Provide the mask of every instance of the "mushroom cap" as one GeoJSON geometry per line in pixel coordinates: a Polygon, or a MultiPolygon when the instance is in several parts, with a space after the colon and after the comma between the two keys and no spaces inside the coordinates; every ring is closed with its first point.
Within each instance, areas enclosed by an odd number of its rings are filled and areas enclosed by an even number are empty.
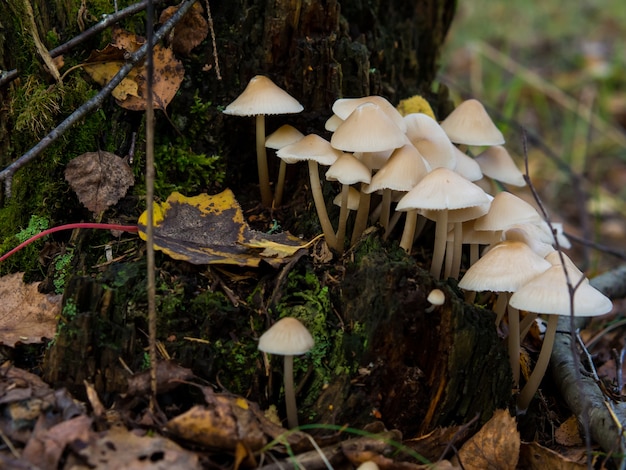
{"type": "MultiPolygon", "coordinates": [[[[348,206],[347,206],[349,210],[358,210],[360,202],[361,195],[360,191],[350,185],[348,192],[348,206]]],[[[333,202],[334,205],[341,207],[342,199],[342,193],[340,192],[334,197],[333,202]]]]}
{"type": "MultiPolygon", "coordinates": [[[[570,295],[562,266],[558,265],[551,267],[522,286],[509,298],[509,304],[517,309],[542,314],[553,314],[567,316],[571,315],[570,306],[570,295]]],[[[613,302],[587,282],[582,282],[575,291],[573,299],[573,315],[579,317],[598,316],[611,312],[613,302]]]]}
{"type": "Polygon", "coordinates": [[[277,151],[276,155],[287,163],[291,164],[300,161],[314,160],[320,164],[327,165],[332,165],[342,154],[342,152],[333,148],[328,141],[315,134],[309,134],[298,141],[281,148],[277,151]]]}
{"type": "MultiPolygon", "coordinates": [[[[459,222],[465,222],[477,219],[488,212],[491,203],[490,201],[483,204],[457,209],[452,209],[448,210],[448,223],[451,224],[459,222]]],[[[436,210],[424,209],[419,209],[418,213],[430,220],[437,220],[436,210]]],[[[488,195],[491,200],[493,198],[488,195]]]]}
{"type": "Polygon", "coordinates": [[[383,189],[391,189],[397,191],[409,191],[429,172],[426,164],[419,151],[412,144],[407,144],[402,147],[395,150],[381,169],[372,177],[371,182],[365,192],[370,193],[383,189]]]}
{"type": "Polygon", "coordinates": [[[268,136],[265,141],[265,147],[277,150],[285,146],[296,142],[300,140],[304,137],[304,134],[291,125],[285,124],[268,136]]]}
{"type": "Polygon", "coordinates": [[[478,163],[476,160],[458,149],[459,148],[453,146],[456,157],[456,165],[453,169],[462,176],[472,182],[478,181],[483,177],[483,173],[478,163]]]}
{"type": "Polygon", "coordinates": [[[456,149],[440,125],[432,118],[426,114],[418,113],[414,113],[403,116],[407,126],[407,136],[410,141],[420,152],[425,160],[430,164],[431,168],[443,167],[454,169],[457,163],[457,158],[456,149]]]}
{"type": "Polygon", "coordinates": [[[543,219],[534,207],[522,199],[508,192],[504,191],[497,194],[492,201],[490,209],[488,213],[476,220],[474,227],[477,230],[505,230],[515,224],[530,223],[536,224],[541,223],[543,219]]]}
{"type": "Polygon", "coordinates": [[[314,345],[314,340],[310,333],[300,321],[292,317],[284,317],[275,323],[259,338],[258,349],[266,353],[282,355],[297,355],[307,353],[314,345]]]}
{"type": "Polygon", "coordinates": [[[326,179],[330,181],[338,181],[342,184],[347,184],[349,185],[359,183],[370,183],[371,177],[371,170],[354,156],[348,153],[343,153],[328,169],[326,173],[326,179]]]}
{"type": "Polygon", "coordinates": [[[509,292],[514,292],[533,278],[550,268],[551,264],[533,251],[529,246],[522,242],[518,241],[505,240],[492,246],[487,253],[469,268],[459,283],[459,287],[466,290],[476,291],[509,292]]]}
{"type": "Polygon", "coordinates": [[[481,188],[449,169],[440,166],[429,173],[399,201],[396,210],[403,211],[414,209],[426,209],[443,210],[458,209],[485,204],[490,202],[489,196],[481,188]]]}
{"type": "Polygon", "coordinates": [[[495,125],[489,116],[483,105],[477,99],[469,99],[459,104],[440,124],[452,142],[462,144],[476,146],[499,145],[504,144],[505,140],[502,134],[495,125]]]}
{"type": "Polygon", "coordinates": [[[526,185],[523,175],[517,167],[508,151],[502,145],[488,146],[488,148],[475,157],[475,161],[479,164],[483,174],[495,180],[518,187],[522,187],[526,185]]]}
{"type": "Polygon", "coordinates": [[[225,108],[223,112],[230,115],[247,116],[300,113],[305,108],[294,98],[285,91],[276,85],[272,80],[265,76],[261,75],[257,75],[251,79],[244,91],[232,102],[225,108]]]}
{"type": "Polygon", "coordinates": [[[354,110],[336,130],[331,138],[331,145],[335,148],[349,152],[368,152],[381,151],[401,147],[409,141],[404,133],[378,105],[370,102],[366,102],[358,106],[354,110]]]}
{"type": "Polygon", "coordinates": [[[343,120],[347,119],[352,112],[359,106],[367,102],[375,103],[399,128],[404,134],[407,129],[403,117],[400,113],[388,100],[381,96],[374,95],[358,98],[347,98],[337,99],[332,106],[333,113],[343,120]]]}
{"type": "Polygon", "coordinates": [[[331,117],[326,120],[324,128],[328,131],[330,132],[334,132],[344,120],[335,114],[334,113],[331,117]]]}
{"type": "Polygon", "coordinates": [[[427,301],[432,305],[439,306],[444,304],[446,299],[445,294],[442,290],[436,288],[432,290],[431,290],[428,296],[427,297],[427,301]]]}
{"type": "Polygon", "coordinates": [[[383,151],[373,152],[354,152],[354,156],[364,163],[366,166],[372,170],[377,170],[383,167],[386,163],[395,149],[388,149],[383,151]]]}

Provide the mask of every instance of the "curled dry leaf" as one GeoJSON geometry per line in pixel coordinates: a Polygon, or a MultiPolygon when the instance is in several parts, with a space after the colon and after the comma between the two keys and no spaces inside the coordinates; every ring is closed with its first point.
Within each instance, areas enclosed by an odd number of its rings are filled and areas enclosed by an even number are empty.
{"type": "Polygon", "coordinates": [[[61,295],[52,296],[38,292],[39,283],[29,284],[23,283],[23,273],[14,273],[0,278],[0,297],[2,301],[0,305],[0,343],[13,347],[17,343],[41,343],[43,338],[53,338],[56,331],[57,322],[56,317],[60,312],[61,295]]]}
{"type": "Polygon", "coordinates": [[[95,214],[100,213],[121,199],[126,193],[129,187],[135,183],[131,168],[123,159],[112,153],[104,151],[98,152],[88,152],[75,158],[68,163],[65,172],[65,178],[76,193],[81,203],[95,214]]]}
{"type": "MultiPolygon", "coordinates": [[[[180,22],[175,27],[171,36],[171,46],[175,53],[184,56],[188,56],[192,49],[199,45],[208,36],[208,23],[204,16],[203,8],[199,3],[195,3],[191,9],[185,14],[180,22]]],[[[178,10],[178,6],[171,6],[163,10],[159,19],[159,23],[164,23],[178,10]]]]}
{"type": "MultiPolygon", "coordinates": [[[[128,54],[135,52],[145,43],[146,39],[117,27],[113,32],[113,42],[101,50],[93,51],[83,65],[83,69],[101,86],[106,85],[119,71],[126,62],[128,54]]],[[[153,103],[155,108],[164,110],[174,97],[184,77],[184,69],[181,62],[176,59],[172,50],[156,44],[154,48],[153,62],[154,66],[153,103]]],[[[146,110],[146,81],[147,71],[145,66],[142,62],[132,70],[112,92],[118,105],[128,110],[142,111],[146,110]]]]}
{"type": "Polygon", "coordinates": [[[458,454],[458,458],[466,470],[480,470],[488,468],[496,468],[502,470],[515,470],[519,458],[521,442],[515,419],[511,416],[507,410],[496,410],[491,419],[471,438],[463,445],[458,454]]]}

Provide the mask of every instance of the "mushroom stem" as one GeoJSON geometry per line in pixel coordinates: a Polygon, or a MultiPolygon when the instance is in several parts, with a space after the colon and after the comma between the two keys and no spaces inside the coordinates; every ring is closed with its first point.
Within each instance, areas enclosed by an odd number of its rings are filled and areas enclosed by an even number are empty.
{"type": "Polygon", "coordinates": [[[313,160],[308,160],[308,164],[311,188],[312,193],[318,216],[326,241],[330,248],[336,249],[336,239],[333,227],[328,216],[320,182],[319,174],[318,163],[313,160]]]}
{"type": "Polygon", "coordinates": [[[535,320],[538,316],[536,313],[530,312],[520,321],[520,341],[522,341],[528,333],[531,327],[535,320]]]}
{"type": "Polygon", "coordinates": [[[508,297],[505,292],[500,292],[497,297],[495,305],[494,304],[493,310],[496,315],[496,319],[495,324],[497,328],[499,326],[506,312],[508,301],[508,297]]]}
{"type": "Polygon", "coordinates": [[[527,382],[520,393],[517,402],[517,406],[518,412],[524,412],[528,407],[537,390],[546,371],[550,360],[551,353],[553,348],[558,322],[558,315],[550,315],[548,321],[540,353],[534,368],[527,382]]]}
{"type": "Polygon", "coordinates": [[[445,210],[439,210],[437,216],[435,234],[435,240],[430,272],[434,278],[439,279],[440,277],[445,254],[448,222],[448,212],[445,210]]]}
{"type": "Polygon", "coordinates": [[[269,181],[269,175],[267,158],[265,144],[265,117],[262,113],[256,116],[256,141],[257,163],[262,206],[270,207],[272,203],[272,194],[269,181]]]}
{"type": "Polygon", "coordinates": [[[285,161],[281,159],[279,169],[279,171],[274,199],[274,207],[279,207],[282,202],[282,197],[283,193],[286,174],[286,169],[287,165],[285,161]]]}
{"type": "Polygon", "coordinates": [[[284,358],[284,391],[286,407],[287,420],[289,429],[292,429],[298,426],[298,420],[293,375],[293,363],[294,355],[286,355],[284,358]]]}
{"type": "Polygon", "coordinates": [[[520,374],[520,363],[519,359],[520,353],[520,335],[519,331],[520,327],[519,322],[519,310],[508,304],[508,313],[509,329],[508,344],[510,363],[512,371],[514,384],[517,386],[519,384],[520,374]]]}
{"type": "Polygon", "coordinates": [[[339,217],[338,228],[336,236],[336,248],[339,253],[343,253],[345,237],[348,214],[348,197],[350,185],[348,184],[343,184],[342,187],[341,200],[341,204],[339,217]]]}
{"type": "Polygon", "coordinates": [[[400,246],[402,248],[409,254],[410,254],[414,239],[414,235],[418,216],[417,209],[413,209],[406,212],[405,223],[401,239],[400,246]]]}
{"type": "Polygon", "coordinates": [[[369,214],[371,195],[363,191],[365,184],[362,183],[360,197],[359,201],[359,205],[356,216],[352,235],[351,240],[351,245],[354,245],[366,228],[369,214]]]}
{"type": "Polygon", "coordinates": [[[462,258],[462,241],[463,235],[462,226],[462,222],[455,222],[454,227],[453,248],[452,265],[451,269],[450,276],[456,279],[460,278],[459,277],[462,258]]]}

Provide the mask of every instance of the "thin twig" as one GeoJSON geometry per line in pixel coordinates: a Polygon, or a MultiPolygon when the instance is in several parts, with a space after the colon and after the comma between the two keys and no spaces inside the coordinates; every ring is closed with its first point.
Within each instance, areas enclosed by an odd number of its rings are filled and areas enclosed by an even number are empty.
{"type": "MultiPolygon", "coordinates": [[[[106,16],[103,20],[71,39],[67,42],[49,51],[49,55],[53,58],[57,57],[69,51],[90,37],[106,29],[110,26],[125,18],[141,11],[145,9],[147,4],[147,0],[142,1],[132,5],[118,12],[106,16]]],[[[0,74],[0,88],[1,88],[17,78],[19,73],[17,68],[0,74]]],[[[154,0],[158,4],[165,0],[154,0]]]]}
{"type": "MultiPolygon", "coordinates": [[[[569,297],[570,314],[569,319],[570,335],[574,336],[576,331],[574,304],[574,297],[577,289],[585,279],[584,275],[577,281],[576,286],[572,284],[566,265],[561,247],[559,243],[556,230],[553,226],[549,215],[530,178],[526,135],[524,131],[522,134],[525,170],[524,179],[530,190],[532,195],[538,206],[544,219],[548,225],[553,236],[553,240],[561,262],[566,281],[569,297]]],[[[584,406],[581,414],[584,433],[588,467],[591,468],[592,462],[591,436],[589,412],[588,406],[584,406]]],[[[577,384],[581,384],[582,380],[580,369],[580,360],[576,345],[576,340],[571,341],[571,352],[575,367],[575,379],[577,384]]]]}
{"type": "Polygon", "coordinates": [[[156,306],[156,278],[154,244],[154,181],[155,177],[154,156],[154,110],[153,99],[154,65],[153,58],[154,36],[153,30],[154,20],[154,9],[152,0],[148,0],[146,12],[146,42],[148,47],[146,61],[146,117],[146,204],[147,220],[146,227],[147,291],[148,313],[150,372],[150,387],[151,391],[150,402],[150,409],[156,416],[158,407],[157,396],[158,391],[157,372],[157,329],[156,306]]]}
{"type": "MultiPolygon", "coordinates": [[[[122,66],[117,74],[101,89],[99,93],[78,108],[59,125],[27,152],[0,172],[0,181],[4,181],[11,178],[17,170],[31,161],[50,145],[56,141],[66,131],[90,112],[101,106],[106,98],[122,81],[127,76],[137,63],[144,59],[148,50],[148,44],[147,42],[135,52],[131,54],[127,62],[122,66]]],[[[175,25],[178,22],[197,0],[184,0],[174,15],[172,15],[154,35],[154,43],[160,41],[175,25]]],[[[10,197],[10,193],[8,193],[6,197],[10,197]]]]}
{"type": "Polygon", "coordinates": [[[216,42],[216,37],[214,29],[213,20],[210,8],[209,0],[205,0],[206,7],[207,11],[207,17],[209,29],[211,35],[213,51],[213,55],[215,66],[216,79],[220,80],[222,79],[221,75],[216,42]]]}

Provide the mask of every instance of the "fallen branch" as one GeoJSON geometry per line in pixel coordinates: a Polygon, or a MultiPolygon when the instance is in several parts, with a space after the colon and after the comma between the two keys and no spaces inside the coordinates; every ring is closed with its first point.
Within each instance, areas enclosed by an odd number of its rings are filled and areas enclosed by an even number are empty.
{"type": "MultiPolygon", "coordinates": [[[[112,14],[108,15],[101,21],[65,43],[49,51],[50,57],[55,58],[69,51],[90,37],[106,29],[110,26],[129,16],[139,12],[145,9],[147,5],[147,0],[144,0],[139,2],[112,14]]],[[[15,69],[7,71],[0,75],[0,89],[18,77],[18,70],[15,69]]],[[[154,0],[155,3],[160,3],[165,0],[154,0]]]]}
{"type": "MultiPolygon", "coordinates": [[[[625,461],[626,445],[624,438],[623,423],[626,423],[626,402],[614,403],[604,395],[596,382],[592,377],[577,373],[576,364],[580,363],[572,356],[572,336],[569,332],[569,317],[560,317],[550,363],[554,381],[557,385],[560,393],[570,409],[576,416],[579,421],[588,420],[591,437],[605,452],[621,461],[623,466],[625,461]]],[[[599,286],[593,286],[601,290],[599,286]]]]}
{"type": "MultiPolygon", "coordinates": [[[[135,65],[144,59],[148,50],[148,42],[129,56],[127,63],[122,66],[117,74],[101,89],[99,93],[78,108],[59,125],[27,152],[0,172],[0,181],[5,181],[5,190],[7,197],[10,197],[10,183],[13,175],[17,170],[31,161],[87,114],[101,106],[106,98],[124,78],[128,75],[135,65]]],[[[197,0],[185,0],[179,7],[176,13],[172,15],[154,35],[154,45],[165,37],[197,0]]]]}

